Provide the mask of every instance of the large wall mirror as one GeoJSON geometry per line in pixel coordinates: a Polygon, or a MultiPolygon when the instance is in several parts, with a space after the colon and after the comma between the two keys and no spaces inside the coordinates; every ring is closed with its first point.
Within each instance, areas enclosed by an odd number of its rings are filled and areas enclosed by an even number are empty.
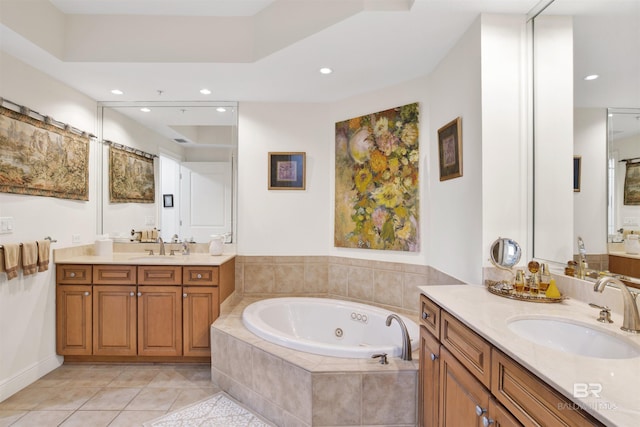
{"type": "MultiPolygon", "coordinates": [[[[578,236],[584,241],[589,268],[640,278],[640,264],[636,273],[630,274],[628,270],[616,271],[617,265],[610,263],[611,255],[618,255],[625,235],[631,232],[640,233],[640,206],[625,204],[624,199],[626,169],[633,160],[626,161],[640,156],[640,86],[640,1],[596,0],[585,2],[566,0],[554,0],[534,21],[534,100],[534,226],[533,249],[534,257],[560,265],[578,257],[578,236]],[[565,100],[567,85],[563,80],[568,74],[571,78],[570,105],[553,99],[560,93],[559,99],[565,100]],[[562,49],[568,46],[571,51],[558,52],[551,41],[559,41],[562,49]],[[567,133],[567,120],[572,126],[567,133]]],[[[639,257],[626,253],[627,262],[640,262],[639,257]]]]}
{"type": "Polygon", "coordinates": [[[203,243],[209,242],[211,235],[225,235],[227,242],[235,241],[236,214],[235,209],[235,193],[237,150],[237,102],[105,102],[98,105],[99,138],[101,149],[98,158],[101,180],[98,191],[100,203],[97,228],[100,234],[107,234],[117,241],[130,241],[133,233],[155,229],[166,242],[177,239],[203,243]],[[153,180],[153,196],[149,198],[148,182],[153,180]],[[116,188],[119,178],[122,185],[116,188]],[[128,197],[121,196],[124,191],[128,197]]]}

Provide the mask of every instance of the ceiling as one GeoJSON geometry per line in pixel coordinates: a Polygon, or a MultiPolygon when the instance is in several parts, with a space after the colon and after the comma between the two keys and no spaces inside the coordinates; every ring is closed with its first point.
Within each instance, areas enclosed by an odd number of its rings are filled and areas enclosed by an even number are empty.
{"type": "MultiPolygon", "coordinates": [[[[98,101],[178,101],[333,102],[429,74],[481,13],[526,14],[538,5],[538,0],[168,0],[0,0],[0,49],[98,101]],[[328,75],[319,74],[320,67],[330,67],[335,71],[328,75]],[[211,95],[203,95],[198,91],[203,88],[210,89],[211,95]],[[117,88],[123,91],[123,95],[114,95],[110,91],[117,88]]],[[[575,52],[576,102],[585,106],[612,106],[612,94],[640,95],[638,80],[640,73],[640,0],[557,0],[548,10],[558,14],[580,14],[575,20],[577,38],[575,52]],[[595,85],[584,86],[581,76],[597,72],[602,76],[595,85]],[[625,34],[616,41],[616,50],[603,41],[612,34],[625,34]],[[622,16],[635,25],[624,33],[618,22],[622,16]],[[604,84],[631,81],[615,92],[604,84]],[[620,52],[624,52],[631,65],[622,65],[620,52]],[[602,18],[602,11],[617,17],[602,18]]]]}

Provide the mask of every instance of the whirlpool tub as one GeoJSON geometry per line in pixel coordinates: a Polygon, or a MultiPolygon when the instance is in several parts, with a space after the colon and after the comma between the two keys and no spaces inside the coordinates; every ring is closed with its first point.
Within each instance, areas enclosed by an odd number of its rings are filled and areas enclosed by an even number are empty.
{"type": "MultiPolygon", "coordinates": [[[[326,298],[284,297],[267,299],[252,303],[243,310],[242,319],[244,326],[254,334],[270,342],[292,349],[321,355],[348,358],[370,358],[373,354],[385,353],[390,357],[400,356],[402,352],[402,333],[398,322],[394,319],[388,327],[385,322],[388,316],[394,312],[365,304],[326,298]]],[[[406,325],[411,341],[412,349],[418,349],[419,329],[417,324],[405,316],[399,316],[406,325]]]]}

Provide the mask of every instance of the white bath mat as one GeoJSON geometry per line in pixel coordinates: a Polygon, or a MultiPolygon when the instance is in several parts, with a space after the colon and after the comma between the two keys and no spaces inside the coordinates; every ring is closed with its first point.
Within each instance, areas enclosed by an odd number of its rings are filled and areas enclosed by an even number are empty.
{"type": "Polygon", "coordinates": [[[224,392],[220,392],[210,397],[197,403],[165,415],[149,422],[144,423],[144,427],[195,427],[199,426],[214,427],[268,427],[274,425],[265,421],[250,411],[234,400],[224,392]]]}

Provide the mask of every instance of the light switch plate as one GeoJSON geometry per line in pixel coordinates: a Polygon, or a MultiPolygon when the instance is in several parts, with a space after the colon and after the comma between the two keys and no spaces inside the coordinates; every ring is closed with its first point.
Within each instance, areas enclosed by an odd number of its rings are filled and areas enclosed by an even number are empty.
{"type": "Polygon", "coordinates": [[[0,234],[10,234],[14,232],[15,225],[14,222],[14,218],[12,217],[0,217],[0,234]]]}

